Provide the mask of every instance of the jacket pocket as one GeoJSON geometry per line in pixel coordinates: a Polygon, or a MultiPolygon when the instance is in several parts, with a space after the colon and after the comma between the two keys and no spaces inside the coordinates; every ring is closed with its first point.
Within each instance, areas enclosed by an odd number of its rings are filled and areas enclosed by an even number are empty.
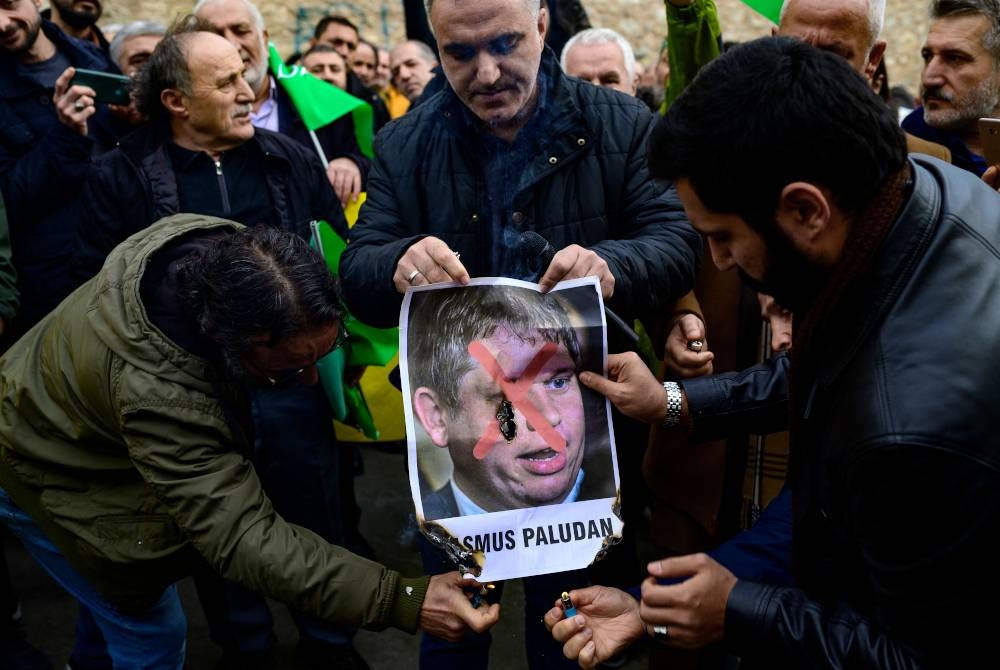
{"type": "Polygon", "coordinates": [[[93,532],[110,559],[117,560],[151,560],[163,557],[179,550],[185,543],[185,538],[171,517],[165,514],[144,515],[109,515],[96,518],[93,522],[93,532]]]}

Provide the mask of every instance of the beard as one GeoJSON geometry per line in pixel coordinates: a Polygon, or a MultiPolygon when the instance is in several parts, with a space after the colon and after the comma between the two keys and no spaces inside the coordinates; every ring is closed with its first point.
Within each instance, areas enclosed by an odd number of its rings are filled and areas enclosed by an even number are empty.
{"type": "MultiPolygon", "coordinates": [[[[253,92],[255,96],[261,93],[264,82],[269,75],[268,62],[267,57],[268,51],[263,35],[260,35],[257,53],[261,63],[252,63],[247,66],[244,77],[253,92]]],[[[246,50],[241,48],[241,52],[246,52],[246,50]]]]}
{"type": "MultiPolygon", "coordinates": [[[[28,52],[35,45],[41,29],[41,17],[37,14],[35,19],[27,23],[25,27],[25,39],[22,45],[12,50],[2,49],[0,52],[5,51],[15,56],[28,52]]],[[[16,25],[14,30],[17,30],[16,25]]]]}
{"type": "Polygon", "coordinates": [[[938,98],[949,102],[953,105],[950,109],[930,110],[925,106],[924,111],[924,121],[932,127],[944,130],[960,130],[968,127],[980,118],[993,116],[1000,100],[996,77],[991,76],[983,80],[964,96],[960,98],[952,94],[948,94],[939,87],[924,88],[921,92],[923,99],[938,98]]]}
{"type": "Polygon", "coordinates": [[[92,10],[79,10],[73,7],[73,0],[52,0],[53,10],[57,12],[62,20],[67,24],[72,27],[79,30],[93,26],[100,18],[102,14],[102,6],[99,0],[91,0],[96,8],[92,10]]]}
{"type": "Polygon", "coordinates": [[[807,259],[793,247],[789,240],[777,227],[776,223],[772,222],[757,229],[765,240],[767,252],[764,264],[763,276],[759,278],[750,277],[741,269],[737,270],[744,283],[758,292],[772,296],[779,305],[797,315],[803,314],[809,310],[821,291],[826,280],[826,273],[825,269],[807,259]]]}

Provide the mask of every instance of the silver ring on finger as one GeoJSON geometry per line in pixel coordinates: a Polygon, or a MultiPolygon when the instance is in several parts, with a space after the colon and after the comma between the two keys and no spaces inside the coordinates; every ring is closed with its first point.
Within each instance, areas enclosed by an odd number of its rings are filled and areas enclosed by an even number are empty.
{"type": "Polygon", "coordinates": [[[82,111],[86,108],[86,104],[82,100],[82,98],[78,98],[74,104],[74,109],[77,111],[82,111]]]}
{"type": "Polygon", "coordinates": [[[412,270],[407,276],[407,281],[412,284],[414,278],[421,272],[417,269],[412,270]]]}
{"type": "Polygon", "coordinates": [[[654,638],[659,641],[664,642],[668,639],[668,627],[665,625],[652,625],[653,634],[654,638]]]}

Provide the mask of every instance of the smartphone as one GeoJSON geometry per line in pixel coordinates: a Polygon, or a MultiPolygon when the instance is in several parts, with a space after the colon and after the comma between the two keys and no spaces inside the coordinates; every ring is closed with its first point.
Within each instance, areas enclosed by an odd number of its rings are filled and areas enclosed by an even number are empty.
{"type": "Polygon", "coordinates": [[[994,118],[982,118],[978,121],[981,143],[984,157],[989,165],[1000,165],[1000,119],[994,118]]]}
{"type": "Polygon", "coordinates": [[[97,101],[111,104],[126,105],[130,104],[130,93],[132,82],[130,78],[124,75],[114,74],[104,72],[78,68],[71,81],[71,85],[83,85],[92,88],[95,92],[97,101]]]}

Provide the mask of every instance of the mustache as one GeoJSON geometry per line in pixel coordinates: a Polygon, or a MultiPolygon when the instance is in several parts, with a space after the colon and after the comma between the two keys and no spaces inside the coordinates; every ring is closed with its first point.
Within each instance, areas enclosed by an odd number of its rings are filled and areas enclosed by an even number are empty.
{"type": "Polygon", "coordinates": [[[252,110],[252,105],[248,103],[244,104],[237,104],[232,114],[233,118],[246,115],[249,115],[252,110]]]}
{"type": "Polygon", "coordinates": [[[925,87],[922,92],[922,99],[933,98],[947,102],[954,102],[954,95],[944,91],[942,87],[925,87]]]}
{"type": "Polygon", "coordinates": [[[493,85],[488,87],[478,87],[470,89],[471,95],[488,94],[492,94],[513,88],[515,82],[512,80],[508,80],[502,79],[493,85]]]}

